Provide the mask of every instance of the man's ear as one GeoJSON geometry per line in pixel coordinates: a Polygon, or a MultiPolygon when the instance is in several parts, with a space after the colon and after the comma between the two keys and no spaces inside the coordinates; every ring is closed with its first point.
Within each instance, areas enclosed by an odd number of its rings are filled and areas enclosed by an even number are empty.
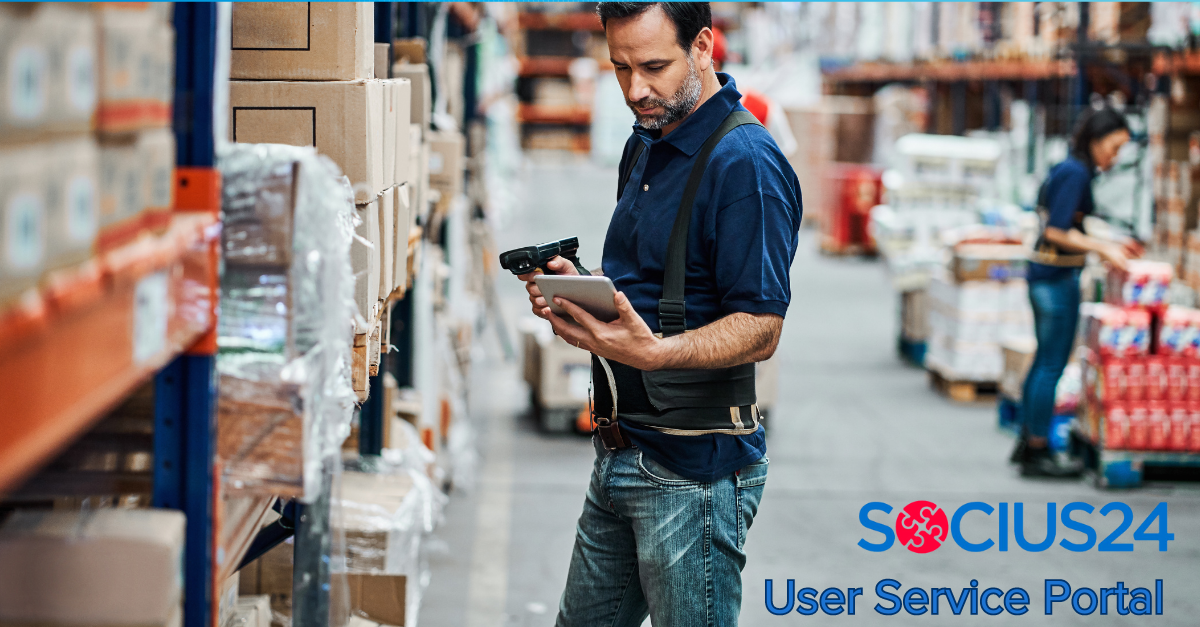
{"type": "Polygon", "coordinates": [[[712,67],[713,59],[714,35],[710,28],[704,27],[697,35],[693,42],[692,47],[693,57],[701,71],[707,71],[712,67]]]}

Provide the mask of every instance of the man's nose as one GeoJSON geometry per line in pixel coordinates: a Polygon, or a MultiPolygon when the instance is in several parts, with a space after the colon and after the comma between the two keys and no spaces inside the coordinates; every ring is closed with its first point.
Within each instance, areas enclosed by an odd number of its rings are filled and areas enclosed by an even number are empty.
{"type": "Polygon", "coordinates": [[[634,71],[632,73],[628,96],[629,102],[637,102],[652,95],[649,83],[640,72],[634,71]]]}

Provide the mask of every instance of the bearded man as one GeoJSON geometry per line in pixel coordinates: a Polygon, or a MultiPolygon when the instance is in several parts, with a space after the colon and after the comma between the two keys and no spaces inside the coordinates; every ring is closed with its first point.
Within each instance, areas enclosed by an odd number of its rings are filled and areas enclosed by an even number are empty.
{"type": "MultiPolygon", "coordinates": [[[[775,351],[790,298],[789,270],[795,254],[802,211],[798,179],[768,132],[742,106],[733,78],[714,69],[711,13],[708,3],[648,3],[602,2],[597,5],[618,80],[637,121],[620,164],[616,206],[605,241],[601,271],[618,290],[613,302],[621,317],[612,322],[601,322],[567,300],[555,299],[571,319],[553,314],[530,274],[523,275],[534,313],[548,320],[564,340],[593,353],[594,465],[556,624],[560,626],[640,626],[648,614],[656,626],[736,626],[741,605],[744,541],[759,506],[767,475],[766,443],[754,396],[754,363],[769,358],[775,351]]],[[[548,264],[554,274],[577,274],[574,264],[558,257],[548,264]]]]}

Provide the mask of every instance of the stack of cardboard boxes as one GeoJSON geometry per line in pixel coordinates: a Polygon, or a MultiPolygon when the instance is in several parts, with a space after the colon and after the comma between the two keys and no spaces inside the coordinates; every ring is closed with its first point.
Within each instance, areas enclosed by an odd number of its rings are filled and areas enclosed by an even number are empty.
{"type": "Polygon", "coordinates": [[[360,220],[357,229],[359,237],[352,248],[352,261],[356,275],[357,331],[356,388],[365,395],[367,366],[378,363],[378,347],[382,345],[381,324],[389,298],[401,295],[406,287],[408,243],[415,216],[410,190],[414,177],[411,118],[412,82],[406,78],[386,78],[387,65],[377,69],[372,3],[235,3],[232,24],[230,139],[236,142],[313,146],[336,162],[349,180],[360,220]]]}
{"type": "Polygon", "coordinates": [[[174,33],[169,21],[169,3],[150,8],[100,4],[78,7],[50,4],[10,5],[0,8],[0,214],[0,304],[10,301],[56,271],[76,266],[102,251],[129,242],[143,232],[166,230],[173,202],[175,146],[170,126],[174,60],[174,33]]]}

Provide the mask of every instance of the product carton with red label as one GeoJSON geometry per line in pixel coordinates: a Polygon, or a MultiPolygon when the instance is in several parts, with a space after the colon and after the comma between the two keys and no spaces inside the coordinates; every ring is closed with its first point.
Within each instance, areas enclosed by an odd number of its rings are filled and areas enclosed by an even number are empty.
{"type": "Polygon", "coordinates": [[[1187,404],[1183,403],[1171,403],[1169,411],[1170,423],[1167,449],[1174,451],[1186,451],[1188,447],[1189,424],[1191,419],[1191,413],[1187,404]]]}
{"type": "Polygon", "coordinates": [[[1148,442],[1147,446],[1148,450],[1162,451],[1167,450],[1169,443],[1170,415],[1168,404],[1163,402],[1149,402],[1148,407],[1147,421],[1148,433],[1148,442]]]}
{"type": "Polygon", "coordinates": [[[1129,409],[1126,403],[1111,403],[1106,409],[1104,437],[1104,448],[1111,450],[1119,450],[1126,447],[1126,436],[1129,425],[1129,409]]]}
{"type": "Polygon", "coordinates": [[[1126,436],[1126,449],[1133,450],[1146,450],[1149,445],[1149,405],[1145,402],[1135,402],[1129,404],[1128,425],[1126,436]]]}
{"type": "Polygon", "coordinates": [[[1198,355],[1197,349],[1200,344],[1200,312],[1194,309],[1175,306],[1171,306],[1166,309],[1161,318],[1157,334],[1157,352],[1162,355],[1190,357],[1198,355]]]}
{"type": "Polygon", "coordinates": [[[1109,303],[1122,306],[1156,308],[1165,305],[1167,291],[1174,276],[1173,266],[1169,263],[1145,260],[1130,260],[1126,271],[1110,270],[1105,291],[1106,299],[1109,303]]]}

